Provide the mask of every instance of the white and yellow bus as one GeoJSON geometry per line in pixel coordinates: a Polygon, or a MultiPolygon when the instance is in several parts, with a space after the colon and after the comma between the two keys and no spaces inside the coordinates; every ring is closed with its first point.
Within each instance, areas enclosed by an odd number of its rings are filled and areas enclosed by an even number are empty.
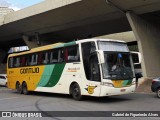
{"type": "Polygon", "coordinates": [[[55,93],[68,94],[72,95],[73,99],[80,100],[84,96],[98,96],[96,97],[104,96],[108,96],[126,94],[133,93],[136,87],[135,84],[135,78],[132,60],[131,55],[128,48],[126,43],[122,41],[117,40],[105,39],[87,39],[66,43],[58,43],[32,49],[29,51],[9,55],[8,60],[7,68],[8,82],[8,88],[15,89],[20,93],[26,94],[30,91],[35,91],[55,93]]]}

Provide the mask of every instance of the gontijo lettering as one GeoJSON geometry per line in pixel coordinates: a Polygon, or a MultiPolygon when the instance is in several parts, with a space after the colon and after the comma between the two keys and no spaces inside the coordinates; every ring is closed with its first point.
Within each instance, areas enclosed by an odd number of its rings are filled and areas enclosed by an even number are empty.
{"type": "Polygon", "coordinates": [[[35,67],[37,68],[24,68],[20,69],[20,73],[23,74],[35,73],[39,73],[39,67],[35,67]]]}

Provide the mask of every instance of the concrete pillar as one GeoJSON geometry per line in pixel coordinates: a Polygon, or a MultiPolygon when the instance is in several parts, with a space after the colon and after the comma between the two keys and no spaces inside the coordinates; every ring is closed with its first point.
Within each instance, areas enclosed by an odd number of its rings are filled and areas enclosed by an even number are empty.
{"type": "Polygon", "coordinates": [[[6,63],[4,63],[4,60],[7,54],[6,52],[0,49],[0,74],[6,74],[6,63]]]}
{"type": "Polygon", "coordinates": [[[37,47],[41,46],[38,44],[37,45],[37,40],[30,37],[26,35],[23,35],[22,38],[30,50],[31,49],[37,47]]]}
{"type": "Polygon", "coordinates": [[[50,44],[52,44],[52,41],[49,42],[49,41],[43,39],[42,36],[41,37],[37,31],[35,34],[35,36],[29,37],[31,36],[23,35],[22,34],[22,38],[28,47],[30,49],[42,46],[50,44]]]}
{"type": "Polygon", "coordinates": [[[142,53],[142,69],[144,77],[155,77],[160,76],[160,41],[160,27],[157,26],[159,25],[155,25],[151,23],[146,20],[145,20],[131,12],[127,12],[126,15],[133,31],[138,42],[139,51],[142,53]]]}
{"type": "Polygon", "coordinates": [[[0,49],[0,63],[3,63],[4,57],[5,59],[6,52],[0,49]]]}

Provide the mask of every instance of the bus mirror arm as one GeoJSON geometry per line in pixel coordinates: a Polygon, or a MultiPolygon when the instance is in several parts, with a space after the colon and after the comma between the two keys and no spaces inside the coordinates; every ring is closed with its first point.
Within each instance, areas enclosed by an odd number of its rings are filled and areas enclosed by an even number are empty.
{"type": "Polygon", "coordinates": [[[140,63],[132,63],[135,65],[142,64],[140,63]]]}
{"type": "Polygon", "coordinates": [[[80,64],[80,62],[73,62],[73,64],[80,64]]]}
{"type": "Polygon", "coordinates": [[[142,56],[140,52],[131,51],[132,59],[134,65],[136,65],[141,64],[142,60],[142,56]],[[136,62],[133,60],[136,59],[136,62]],[[138,60],[137,61],[137,59],[138,59],[138,60]]]}
{"type": "Polygon", "coordinates": [[[105,63],[104,54],[105,53],[101,50],[96,50],[97,53],[99,57],[99,64],[101,64],[105,63]]]}

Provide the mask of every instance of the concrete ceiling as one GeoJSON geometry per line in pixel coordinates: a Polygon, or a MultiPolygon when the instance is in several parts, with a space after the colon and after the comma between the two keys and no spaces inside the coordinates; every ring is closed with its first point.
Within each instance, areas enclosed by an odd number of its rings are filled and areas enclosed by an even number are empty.
{"type": "MultiPolygon", "coordinates": [[[[43,37],[54,42],[54,38],[63,39],[67,41],[78,38],[85,38],[89,35],[93,36],[107,35],[105,34],[117,33],[131,30],[130,26],[126,18],[125,14],[121,13],[118,9],[106,3],[106,0],[63,0],[58,2],[58,0],[52,1],[46,1],[34,6],[15,12],[9,14],[5,16],[3,24],[0,27],[0,42],[5,42],[7,45],[7,41],[14,41],[21,38],[22,34],[28,35],[29,36],[33,36],[35,32],[39,32],[41,35],[43,37]]],[[[159,25],[160,17],[160,0],[109,0],[111,1],[125,11],[129,10],[142,17],[144,17],[151,21],[156,21],[159,25]]]]}
{"type": "Polygon", "coordinates": [[[102,36],[94,37],[97,38],[103,38],[106,39],[104,38],[113,39],[122,40],[126,42],[130,42],[137,41],[135,36],[133,32],[134,31],[127,31],[129,32],[124,32],[112,34],[102,36]]]}

